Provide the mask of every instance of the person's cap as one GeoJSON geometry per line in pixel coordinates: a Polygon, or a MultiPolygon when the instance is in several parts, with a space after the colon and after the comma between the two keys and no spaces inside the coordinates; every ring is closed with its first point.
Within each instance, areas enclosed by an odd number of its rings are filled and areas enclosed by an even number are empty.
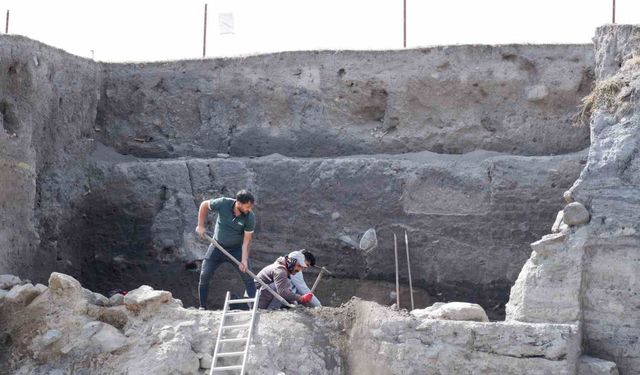
{"type": "Polygon", "coordinates": [[[301,265],[303,268],[307,268],[306,261],[305,263],[305,258],[304,254],[300,251],[294,251],[290,253],[289,252],[288,256],[290,260],[296,259],[297,263],[301,265]]]}

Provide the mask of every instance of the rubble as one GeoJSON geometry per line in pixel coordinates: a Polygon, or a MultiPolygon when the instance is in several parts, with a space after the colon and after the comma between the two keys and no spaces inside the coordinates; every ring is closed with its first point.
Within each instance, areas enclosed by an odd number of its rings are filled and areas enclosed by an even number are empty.
{"type": "MultiPolygon", "coordinates": [[[[417,320],[413,316],[376,303],[355,299],[338,308],[305,309],[273,311],[260,311],[249,351],[248,373],[326,374],[363,373],[368,369],[377,374],[436,373],[447,374],[472,373],[476,371],[494,371],[501,374],[569,374],[577,356],[579,335],[577,325],[565,324],[488,323],[429,319],[417,320]],[[295,357],[305,359],[292,362],[290,353],[296,353],[295,357]]],[[[97,374],[126,373],[133,374],[191,374],[209,368],[221,312],[185,309],[167,297],[170,293],[143,286],[132,292],[128,307],[135,303],[136,308],[98,306],[89,303],[81,293],[59,293],[54,284],[78,285],[77,281],[68,275],[57,274],[50,277],[52,283],[42,296],[28,305],[12,301],[0,302],[0,313],[7,318],[0,321],[0,330],[11,336],[14,345],[2,347],[12,356],[6,368],[24,373],[40,373],[44,371],[70,371],[97,374]],[[108,322],[116,311],[124,316],[122,323],[113,325],[108,322]]],[[[471,304],[437,304],[435,308],[452,307],[470,308],[471,304]]]]}

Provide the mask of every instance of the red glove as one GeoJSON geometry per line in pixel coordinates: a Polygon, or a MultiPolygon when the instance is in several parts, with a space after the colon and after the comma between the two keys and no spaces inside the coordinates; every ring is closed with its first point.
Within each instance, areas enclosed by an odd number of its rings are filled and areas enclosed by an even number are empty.
{"type": "Polygon", "coordinates": [[[305,304],[310,302],[311,301],[313,297],[313,293],[306,293],[300,297],[300,303],[301,303],[305,304]]]}

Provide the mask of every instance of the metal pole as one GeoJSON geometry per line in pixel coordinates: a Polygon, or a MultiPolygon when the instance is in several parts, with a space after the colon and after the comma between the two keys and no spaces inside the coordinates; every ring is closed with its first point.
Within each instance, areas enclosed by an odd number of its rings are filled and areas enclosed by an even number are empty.
{"type": "Polygon", "coordinates": [[[612,14],[612,23],[614,24],[616,23],[615,19],[616,11],[616,0],[611,0],[613,1],[612,14]]]}
{"type": "Polygon", "coordinates": [[[7,10],[6,15],[5,33],[6,34],[8,34],[9,26],[9,22],[10,12],[11,11],[7,10]]]}
{"type": "Polygon", "coordinates": [[[405,239],[406,251],[408,268],[409,286],[410,289],[411,307],[412,310],[415,309],[414,304],[414,300],[412,284],[411,268],[410,263],[409,247],[408,240],[408,236],[406,230],[405,231],[405,239]]]}
{"type": "Polygon", "coordinates": [[[204,23],[203,42],[203,53],[202,57],[205,58],[206,54],[206,47],[207,27],[207,5],[205,2],[204,9],[204,23]]]}
{"type": "MultiPolygon", "coordinates": [[[[275,291],[272,289],[264,282],[260,279],[253,273],[247,269],[246,273],[250,275],[254,280],[261,284],[261,286],[269,292],[284,305],[288,307],[294,308],[297,306],[292,304],[287,301],[275,291]]],[[[217,241],[210,237],[205,235],[204,238],[210,242],[234,263],[239,266],[241,263],[234,257],[223,248],[217,241]]]]}
{"type": "Polygon", "coordinates": [[[406,48],[407,33],[406,28],[406,0],[403,0],[403,48],[406,48]]]}
{"type": "Polygon", "coordinates": [[[396,308],[400,310],[400,300],[399,285],[399,281],[398,260],[397,241],[397,237],[395,233],[394,234],[394,243],[395,261],[395,265],[396,285],[396,301],[397,299],[396,308]]]}

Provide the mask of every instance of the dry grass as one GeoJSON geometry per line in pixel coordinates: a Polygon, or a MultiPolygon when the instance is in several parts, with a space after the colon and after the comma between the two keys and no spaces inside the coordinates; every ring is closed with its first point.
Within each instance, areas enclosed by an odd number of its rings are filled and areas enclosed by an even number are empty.
{"type": "Polygon", "coordinates": [[[617,105],[617,97],[623,87],[627,85],[627,83],[617,75],[614,76],[597,83],[591,93],[582,99],[582,108],[576,119],[575,123],[579,126],[584,125],[588,125],[593,110],[597,107],[602,107],[610,109],[617,105]]]}
{"type": "Polygon", "coordinates": [[[631,58],[627,59],[617,74],[596,84],[591,93],[582,99],[582,104],[580,112],[576,117],[574,121],[576,126],[588,125],[592,114],[596,107],[603,107],[610,110],[623,104],[624,99],[628,97],[632,90],[628,88],[624,90],[625,92],[621,94],[621,92],[640,71],[640,54],[634,54],[631,58]]]}

